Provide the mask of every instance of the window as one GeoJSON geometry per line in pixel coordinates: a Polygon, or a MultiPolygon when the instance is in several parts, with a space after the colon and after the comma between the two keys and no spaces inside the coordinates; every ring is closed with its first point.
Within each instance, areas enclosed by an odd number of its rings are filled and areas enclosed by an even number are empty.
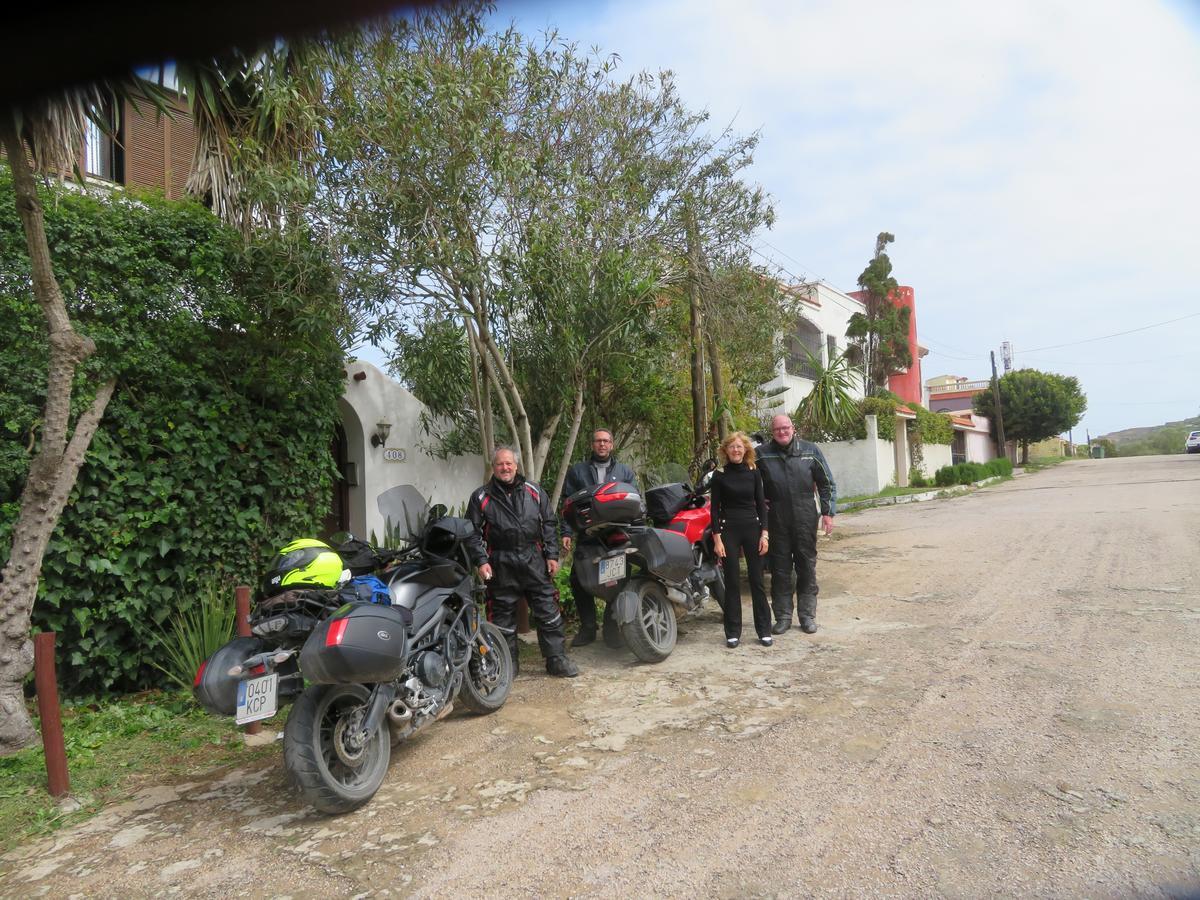
{"type": "Polygon", "coordinates": [[[827,365],[837,358],[838,352],[836,338],[834,335],[826,335],[827,352],[826,363],[827,365]]]}
{"type": "Polygon", "coordinates": [[[97,117],[106,123],[103,128],[97,121],[89,119],[85,128],[85,141],[83,167],[85,174],[110,181],[120,181],[119,154],[116,138],[116,120],[111,103],[98,113],[97,117]]]}
{"type": "Polygon", "coordinates": [[[785,370],[788,374],[807,379],[814,379],[817,374],[809,357],[809,353],[819,363],[821,359],[822,333],[814,324],[804,319],[799,319],[796,328],[787,338],[785,364],[785,370]]]}

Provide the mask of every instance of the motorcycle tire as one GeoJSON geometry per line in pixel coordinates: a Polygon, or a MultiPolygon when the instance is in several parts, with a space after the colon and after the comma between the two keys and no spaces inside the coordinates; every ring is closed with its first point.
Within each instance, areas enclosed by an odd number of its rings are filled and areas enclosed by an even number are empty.
{"type": "Polygon", "coordinates": [[[669,656],[676,644],[678,633],[674,609],[661,585],[653,581],[641,580],[635,588],[639,600],[637,613],[632,621],[621,624],[621,632],[626,644],[638,660],[650,663],[659,662],[669,656]]]}
{"type": "Polygon", "coordinates": [[[472,649],[471,657],[458,698],[467,709],[478,714],[488,714],[496,711],[503,706],[510,692],[514,675],[514,669],[507,640],[498,627],[489,622],[483,622],[480,626],[480,636],[488,648],[487,655],[480,654],[478,647],[472,649]]]}
{"type": "Polygon", "coordinates": [[[345,744],[343,732],[356,714],[363,715],[370,692],[367,687],[357,684],[311,685],[295,702],[286,723],[284,741],[284,764],[291,781],[303,798],[320,812],[334,814],[349,812],[371,801],[387,774],[391,745],[387,724],[383,722],[360,749],[345,744]]]}

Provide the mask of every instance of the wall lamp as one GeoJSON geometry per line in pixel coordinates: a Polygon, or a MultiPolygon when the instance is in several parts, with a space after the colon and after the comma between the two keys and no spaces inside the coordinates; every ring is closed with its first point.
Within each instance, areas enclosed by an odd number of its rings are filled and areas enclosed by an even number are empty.
{"type": "Polygon", "coordinates": [[[375,431],[371,437],[371,446],[376,447],[385,446],[392,424],[385,419],[378,422],[375,427],[375,431]]]}

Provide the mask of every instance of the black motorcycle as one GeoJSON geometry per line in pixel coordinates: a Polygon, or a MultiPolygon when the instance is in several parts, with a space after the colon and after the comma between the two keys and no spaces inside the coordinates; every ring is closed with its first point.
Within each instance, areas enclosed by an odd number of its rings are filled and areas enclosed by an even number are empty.
{"type": "Polygon", "coordinates": [[[471,711],[485,715],[502,707],[511,689],[513,666],[503,631],[480,618],[465,544],[474,526],[467,520],[444,516],[445,509],[435,507],[418,543],[395,554],[381,576],[387,584],[392,604],[346,602],[316,623],[299,647],[277,645],[263,637],[234,639],[250,652],[223,673],[232,682],[237,710],[260,703],[263,709],[274,707],[280,685],[301,680],[284,732],[284,765],[303,798],[324,813],[344,813],[361,806],[374,797],[386,774],[392,745],[450,713],[456,700],[471,711]]]}
{"type": "Polygon", "coordinates": [[[627,647],[643,662],[660,662],[673,651],[678,637],[677,615],[696,611],[710,596],[724,602],[722,571],[705,556],[705,543],[712,551],[707,498],[682,484],[653,490],[656,510],[651,520],[665,527],[646,524],[647,505],[634,485],[609,482],[574,493],[564,504],[564,515],[579,539],[575,560],[577,580],[586,590],[613,606],[613,618],[627,647]]]}

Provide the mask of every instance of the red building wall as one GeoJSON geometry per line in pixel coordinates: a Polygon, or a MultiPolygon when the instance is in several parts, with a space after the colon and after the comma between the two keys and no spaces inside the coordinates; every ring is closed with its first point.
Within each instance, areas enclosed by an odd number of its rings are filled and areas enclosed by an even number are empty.
{"type": "MultiPolygon", "coordinates": [[[[888,389],[907,402],[921,403],[922,399],[923,382],[917,335],[917,319],[915,309],[915,295],[913,287],[901,286],[890,298],[896,306],[910,309],[908,342],[912,363],[907,372],[891,375],[888,380],[888,389]]],[[[849,292],[850,296],[865,302],[866,291],[849,292]]]]}

